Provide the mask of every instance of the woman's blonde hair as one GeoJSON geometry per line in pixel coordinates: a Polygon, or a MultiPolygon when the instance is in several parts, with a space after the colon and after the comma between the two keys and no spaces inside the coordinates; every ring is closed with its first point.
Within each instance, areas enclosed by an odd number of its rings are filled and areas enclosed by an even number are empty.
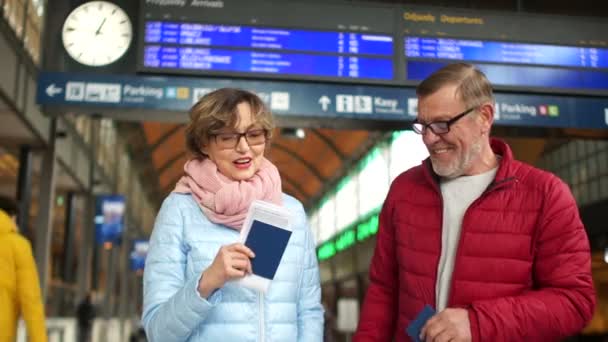
{"type": "Polygon", "coordinates": [[[271,138],[274,127],[274,120],[271,112],[259,97],[251,92],[235,88],[221,88],[205,95],[191,108],[189,112],[190,120],[186,128],[186,146],[189,152],[197,159],[203,159],[207,157],[201,150],[202,146],[208,144],[211,136],[223,128],[228,127],[235,127],[238,123],[238,105],[242,103],[247,103],[251,109],[253,121],[261,125],[266,131],[268,140],[271,138]]]}

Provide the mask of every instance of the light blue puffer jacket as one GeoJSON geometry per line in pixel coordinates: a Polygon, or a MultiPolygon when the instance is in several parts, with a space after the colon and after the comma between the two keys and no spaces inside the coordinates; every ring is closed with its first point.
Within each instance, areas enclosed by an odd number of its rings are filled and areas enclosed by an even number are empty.
{"type": "Polygon", "coordinates": [[[256,291],[229,282],[205,300],[198,294],[197,285],[202,272],[210,265],[221,246],[237,242],[239,238],[239,231],[209,222],[191,195],[171,193],[165,200],[157,217],[152,235],[144,273],[144,294],[143,323],[149,340],[154,342],[195,341],[225,342],[234,341],[289,341],[314,342],[323,340],[323,311],[320,301],[319,273],[313,240],[301,202],[287,195],[283,196],[284,205],[293,215],[293,232],[280,265],[266,295],[256,291]]]}

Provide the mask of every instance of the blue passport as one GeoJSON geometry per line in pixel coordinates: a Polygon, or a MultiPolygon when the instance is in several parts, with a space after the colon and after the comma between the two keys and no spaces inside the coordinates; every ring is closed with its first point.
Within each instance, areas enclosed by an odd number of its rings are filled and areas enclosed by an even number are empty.
{"type": "Polygon", "coordinates": [[[291,231],[286,230],[254,219],[245,243],[256,255],[252,260],[252,273],[261,277],[269,279],[273,279],[275,275],[291,235],[291,231]]]}
{"type": "Polygon", "coordinates": [[[429,305],[425,305],[425,307],[418,314],[414,321],[412,321],[405,331],[410,336],[413,341],[418,342],[423,342],[419,337],[422,328],[428,319],[429,319],[435,314],[435,310],[429,305]]]}

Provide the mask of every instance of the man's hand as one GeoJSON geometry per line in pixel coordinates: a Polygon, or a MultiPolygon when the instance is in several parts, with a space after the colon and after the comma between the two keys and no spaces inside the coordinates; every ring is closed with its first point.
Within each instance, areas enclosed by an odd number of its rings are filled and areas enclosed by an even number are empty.
{"type": "Polygon", "coordinates": [[[427,342],[470,342],[472,338],[470,328],[470,324],[467,310],[459,308],[447,308],[429,319],[422,328],[420,336],[420,340],[427,342]]]}

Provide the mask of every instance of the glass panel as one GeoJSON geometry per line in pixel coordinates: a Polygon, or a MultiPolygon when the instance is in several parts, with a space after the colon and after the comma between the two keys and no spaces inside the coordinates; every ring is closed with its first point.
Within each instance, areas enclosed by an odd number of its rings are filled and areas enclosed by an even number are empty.
{"type": "Polygon", "coordinates": [[[44,1],[40,0],[28,0],[27,17],[24,24],[24,16],[25,4],[24,0],[5,0],[0,2],[3,6],[4,16],[8,23],[15,33],[19,40],[23,39],[26,51],[32,56],[32,59],[36,65],[39,65],[40,59],[40,36],[43,14],[44,16],[44,1]],[[25,33],[24,37],[21,36],[25,33]]]}
{"type": "Polygon", "coordinates": [[[577,159],[580,159],[587,155],[586,141],[581,140],[577,140],[575,144],[576,144],[577,154],[577,159]]]}
{"type": "Polygon", "coordinates": [[[597,163],[598,156],[597,154],[593,154],[589,157],[588,161],[588,165],[589,175],[590,179],[593,179],[597,177],[598,176],[597,163]]]}
{"type": "Polygon", "coordinates": [[[568,144],[568,148],[569,154],[567,160],[569,162],[571,162],[577,159],[577,150],[576,145],[574,141],[573,141],[569,143],[568,144]]]}
{"type": "MultiPolygon", "coordinates": [[[[28,10],[27,27],[25,32],[25,36],[24,40],[26,49],[32,57],[33,60],[36,65],[39,65],[40,57],[40,43],[41,39],[40,35],[41,29],[41,18],[38,14],[39,12],[38,7],[35,3],[30,3],[28,10]]],[[[32,2],[38,2],[37,0],[32,2]]]]}
{"type": "Polygon", "coordinates": [[[372,210],[382,205],[388,191],[389,186],[388,165],[386,158],[376,149],[369,154],[359,175],[359,195],[360,199],[359,204],[359,211],[361,215],[365,215],[372,210]]]}
{"type": "Polygon", "coordinates": [[[588,197],[589,203],[591,203],[600,200],[600,183],[598,179],[597,179],[590,183],[589,192],[589,199],[588,197]]]}
{"type": "Polygon", "coordinates": [[[321,207],[319,211],[319,217],[320,235],[319,241],[325,241],[332,237],[336,233],[335,214],[335,205],[333,196],[325,202],[321,207]]]}
{"type": "Polygon", "coordinates": [[[130,195],[128,194],[129,188],[128,190],[129,179],[128,175],[130,174],[130,161],[124,145],[120,149],[120,164],[118,168],[119,172],[118,186],[119,192],[125,194],[130,195]]]}
{"type": "Polygon", "coordinates": [[[579,182],[583,183],[587,182],[588,178],[588,171],[587,160],[585,159],[578,163],[579,165],[579,169],[578,167],[579,173],[579,177],[578,175],[579,182]]]}
{"type": "Polygon", "coordinates": [[[559,175],[562,180],[567,183],[571,183],[571,179],[572,177],[569,173],[569,168],[567,167],[562,167],[560,170],[560,171],[559,175]]]}
{"type": "Polygon", "coordinates": [[[589,154],[594,153],[597,151],[597,145],[595,141],[596,140],[591,140],[586,142],[587,146],[587,150],[589,154]]]}
{"type": "Polygon", "coordinates": [[[319,220],[318,213],[315,212],[309,219],[309,222],[312,234],[316,243],[317,245],[319,241],[319,220]]]}
{"type": "Polygon", "coordinates": [[[600,180],[600,191],[599,196],[602,198],[607,198],[608,196],[608,177],[602,177],[600,180]]]}
{"type": "Polygon", "coordinates": [[[578,176],[577,178],[578,170],[577,165],[576,165],[573,163],[571,163],[569,169],[570,167],[568,183],[573,184],[571,185],[578,184],[578,176]]]}
{"type": "Polygon", "coordinates": [[[559,155],[558,165],[567,165],[568,160],[570,159],[569,154],[569,144],[564,144],[558,151],[558,157],[559,155]]]}
{"type": "Polygon", "coordinates": [[[600,175],[604,175],[608,174],[608,151],[604,151],[598,154],[598,158],[597,160],[598,164],[598,171],[600,175]]]}
{"type": "Polygon", "coordinates": [[[576,187],[572,187],[572,193],[575,199],[580,208],[581,203],[580,202],[580,190],[578,186],[576,187]]]}
{"type": "Polygon", "coordinates": [[[19,38],[22,31],[23,14],[24,4],[22,0],[5,0],[4,7],[4,15],[7,20],[9,24],[13,29],[19,38]]]}
{"type": "Polygon", "coordinates": [[[421,136],[411,131],[403,131],[395,134],[396,137],[393,141],[390,147],[390,164],[389,168],[390,172],[390,181],[394,180],[398,175],[412,167],[419,165],[422,161],[428,157],[428,152],[424,144],[423,144],[421,136]]]}
{"type": "Polygon", "coordinates": [[[358,177],[352,178],[349,177],[344,179],[342,184],[336,195],[336,222],[338,230],[344,229],[358,218],[358,190],[357,192],[358,184],[357,185],[358,177]]]}
{"type": "Polygon", "coordinates": [[[590,202],[589,201],[589,183],[583,183],[578,186],[579,191],[578,192],[579,199],[577,202],[579,207],[585,205],[590,202]]]}
{"type": "Polygon", "coordinates": [[[76,118],[76,128],[77,130],[80,134],[85,142],[88,143],[90,142],[90,126],[92,122],[88,117],[84,116],[80,116],[76,118]]]}

